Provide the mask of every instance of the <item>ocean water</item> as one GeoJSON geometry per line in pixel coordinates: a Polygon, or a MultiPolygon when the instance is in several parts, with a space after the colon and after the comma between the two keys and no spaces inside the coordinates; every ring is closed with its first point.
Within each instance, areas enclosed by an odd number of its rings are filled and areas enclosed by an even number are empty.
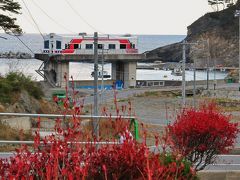
{"type": "MultiPolygon", "coordinates": [[[[4,75],[9,72],[14,71],[18,71],[22,72],[27,75],[31,76],[35,80],[42,80],[42,77],[38,75],[35,71],[39,68],[42,62],[38,60],[34,59],[25,59],[21,60],[17,59],[0,59],[0,74],[4,75]]],[[[141,53],[166,45],[177,42],[181,41],[186,37],[183,35],[138,35],[138,48],[141,53]]],[[[181,80],[181,76],[173,76],[170,71],[154,70],[137,70],[137,80],[181,80]]],[[[31,53],[16,37],[5,34],[0,34],[0,36],[8,38],[5,40],[0,38],[0,53],[12,51],[13,52],[26,52],[31,53]]],[[[93,64],[87,63],[70,63],[70,75],[76,80],[92,80],[91,73],[93,70],[93,64]]],[[[43,47],[43,40],[41,36],[37,34],[26,34],[18,38],[20,38],[34,53],[40,53],[43,47]]],[[[206,80],[206,72],[197,71],[196,80],[206,80]]],[[[186,71],[186,80],[188,81],[193,79],[193,71],[186,71]]],[[[226,77],[226,73],[217,72],[216,79],[222,79],[226,77]]],[[[104,64],[104,70],[111,74],[111,64],[104,64]]],[[[213,79],[213,73],[210,73],[210,79],[213,79]]],[[[99,66],[100,71],[101,70],[102,66],[99,66]]]]}

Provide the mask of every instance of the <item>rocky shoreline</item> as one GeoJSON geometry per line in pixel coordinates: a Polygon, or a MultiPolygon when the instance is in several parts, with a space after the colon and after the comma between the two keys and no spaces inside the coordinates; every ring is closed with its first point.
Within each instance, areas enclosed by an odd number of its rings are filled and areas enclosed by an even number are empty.
{"type": "Polygon", "coordinates": [[[14,52],[11,51],[7,52],[0,52],[0,58],[15,59],[32,59],[33,57],[33,55],[29,53],[21,52],[14,52]]]}

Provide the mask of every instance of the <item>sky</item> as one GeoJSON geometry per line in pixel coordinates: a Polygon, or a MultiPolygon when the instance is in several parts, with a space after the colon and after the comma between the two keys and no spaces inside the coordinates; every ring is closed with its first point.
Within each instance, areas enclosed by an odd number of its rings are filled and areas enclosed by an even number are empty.
{"type": "Polygon", "coordinates": [[[39,33],[40,29],[41,33],[48,33],[52,32],[64,34],[86,32],[90,34],[96,31],[105,34],[123,34],[127,33],[134,34],[154,34],[177,35],[187,35],[187,26],[188,26],[206,13],[212,11],[211,7],[208,6],[207,0],[17,0],[22,6],[21,15],[17,15],[18,23],[26,33],[39,33]],[[31,17],[32,16],[39,28],[38,30],[31,17]],[[27,6],[31,14],[28,13],[27,6]],[[27,5],[25,6],[23,2],[27,5]]]}

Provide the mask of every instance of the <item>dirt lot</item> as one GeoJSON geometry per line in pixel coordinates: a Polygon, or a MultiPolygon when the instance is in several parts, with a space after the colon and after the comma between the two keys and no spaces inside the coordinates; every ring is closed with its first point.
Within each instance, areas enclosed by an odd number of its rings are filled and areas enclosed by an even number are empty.
{"type": "MultiPolygon", "coordinates": [[[[156,124],[166,125],[170,123],[174,122],[177,114],[181,111],[182,107],[182,99],[179,93],[155,91],[153,92],[146,92],[142,94],[133,96],[133,97],[125,99],[118,99],[117,104],[118,108],[120,109],[120,113],[127,115],[129,115],[128,111],[123,112],[122,109],[123,108],[129,109],[131,105],[131,114],[137,117],[139,121],[141,121],[145,123],[156,124]]],[[[225,99],[216,99],[205,97],[198,95],[196,98],[196,104],[198,105],[205,102],[215,100],[219,106],[220,109],[227,114],[231,114],[234,121],[240,121],[240,101],[236,101],[232,102],[231,100],[225,99]],[[235,105],[239,103],[239,106],[235,105]]],[[[106,112],[113,114],[116,114],[116,110],[114,102],[109,102],[101,105],[101,109],[106,109],[106,112]]],[[[186,107],[193,107],[194,104],[193,97],[187,97],[186,102],[186,107]]],[[[86,108],[88,112],[90,112],[89,108],[86,108]]]]}

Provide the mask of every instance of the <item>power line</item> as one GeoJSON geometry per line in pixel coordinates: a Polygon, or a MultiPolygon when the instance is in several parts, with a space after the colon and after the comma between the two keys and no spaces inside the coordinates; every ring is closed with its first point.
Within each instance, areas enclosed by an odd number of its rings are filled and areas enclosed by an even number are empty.
{"type": "Polygon", "coordinates": [[[30,16],[38,30],[41,35],[43,39],[45,39],[42,33],[41,32],[41,31],[38,25],[32,15],[24,0],[22,0],[22,1],[30,16]]]}
{"type": "Polygon", "coordinates": [[[95,31],[99,32],[101,31],[99,31],[93,26],[89,23],[88,22],[85,18],[82,17],[76,9],[72,6],[68,0],[65,0],[65,1],[72,10],[80,17],[82,21],[88,25],[91,29],[95,31]]]}
{"type": "Polygon", "coordinates": [[[50,19],[56,24],[69,32],[74,33],[76,33],[66,27],[60,23],[58,22],[50,16],[48,15],[46,11],[41,8],[34,0],[31,1],[35,4],[36,8],[37,7],[50,19]]]}
{"type": "Polygon", "coordinates": [[[19,38],[20,37],[14,34],[12,36],[16,37],[29,51],[33,54],[34,54],[34,53],[29,46],[28,46],[19,38]]]}
{"type": "Polygon", "coordinates": [[[7,40],[7,38],[2,36],[0,36],[0,38],[5,39],[3,40],[7,40]]]}

